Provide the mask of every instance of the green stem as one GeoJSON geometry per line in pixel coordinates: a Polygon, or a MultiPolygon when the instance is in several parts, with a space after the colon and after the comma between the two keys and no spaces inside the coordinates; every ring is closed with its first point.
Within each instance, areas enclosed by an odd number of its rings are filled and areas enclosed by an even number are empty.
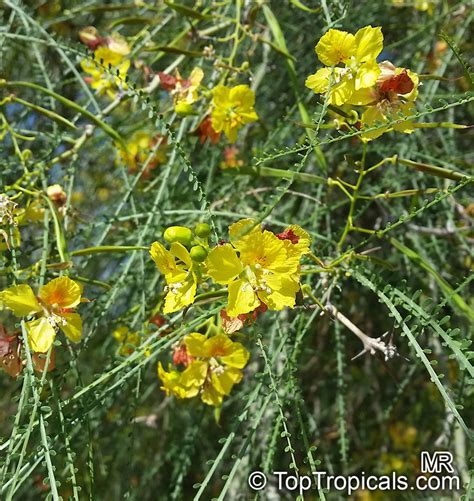
{"type": "Polygon", "coordinates": [[[225,172],[232,175],[248,175],[266,177],[274,177],[278,178],[289,179],[318,184],[326,184],[327,182],[326,178],[313,174],[290,171],[290,170],[279,169],[261,166],[256,167],[252,166],[250,167],[244,167],[237,169],[226,169],[225,172]]]}
{"type": "Polygon", "coordinates": [[[228,294],[227,289],[220,289],[216,291],[212,291],[200,294],[195,297],[195,303],[199,301],[210,299],[225,297],[228,294]]]}
{"type": "Polygon", "coordinates": [[[419,122],[413,124],[414,129],[415,128],[442,128],[463,129],[468,128],[472,126],[470,126],[462,124],[457,124],[449,122],[419,122]]]}
{"type": "Polygon", "coordinates": [[[330,269],[320,267],[322,268],[310,268],[301,270],[300,273],[302,275],[307,275],[317,273],[332,273],[335,271],[330,269]]]}
{"type": "Polygon", "coordinates": [[[447,169],[440,167],[427,164],[399,158],[398,162],[402,164],[415,169],[419,171],[428,173],[438,177],[449,179],[456,181],[461,181],[468,177],[451,169],[447,169]]]}
{"type": "Polygon", "coordinates": [[[75,250],[70,253],[71,256],[80,256],[92,254],[104,253],[123,252],[127,252],[139,250],[149,250],[149,246],[96,246],[98,247],[93,247],[75,250]]]}
{"type": "Polygon", "coordinates": [[[16,102],[37,112],[58,123],[66,126],[74,130],[78,129],[74,124],[65,118],[51,110],[44,108],[12,95],[9,100],[12,102],[16,102]]]}
{"type": "Polygon", "coordinates": [[[366,173],[365,168],[366,149],[366,145],[364,143],[363,149],[363,153],[360,165],[359,175],[355,186],[353,194],[351,196],[351,201],[349,211],[347,218],[345,227],[340,239],[338,243],[338,248],[341,249],[344,242],[349,232],[353,227],[353,216],[355,208],[356,203],[358,198],[358,192],[362,183],[364,177],[366,173]]]}
{"type": "Polygon", "coordinates": [[[413,189],[403,190],[396,192],[391,193],[387,192],[371,196],[367,196],[359,195],[357,199],[363,200],[367,200],[386,199],[403,197],[414,196],[424,194],[429,194],[443,192],[445,194],[446,190],[435,188],[427,188],[425,189],[413,189]]]}
{"type": "Polygon", "coordinates": [[[31,82],[17,81],[12,81],[8,82],[4,79],[0,79],[0,87],[14,88],[19,87],[31,88],[32,89],[43,93],[52,97],[66,106],[86,117],[96,125],[103,129],[106,133],[119,143],[126,149],[126,145],[120,135],[115,130],[92,113],[65,97],[37,84],[31,82]]]}

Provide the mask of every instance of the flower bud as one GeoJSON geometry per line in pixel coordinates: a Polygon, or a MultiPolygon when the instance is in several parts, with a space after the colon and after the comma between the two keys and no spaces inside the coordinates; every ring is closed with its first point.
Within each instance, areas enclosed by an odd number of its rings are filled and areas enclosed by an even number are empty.
{"type": "Polygon", "coordinates": [[[211,227],[206,223],[198,223],[195,228],[195,235],[201,238],[206,238],[210,235],[211,231],[211,227]]]}
{"type": "Polygon", "coordinates": [[[184,245],[190,245],[192,238],[192,232],[189,228],[181,226],[171,226],[166,229],[163,235],[164,239],[169,243],[178,242],[184,245]]]}
{"type": "Polygon", "coordinates": [[[65,205],[67,201],[67,196],[62,187],[58,184],[47,186],[47,190],[46,190],[48,198],[58,207],[61,207],[65,205]]]}
{"type": "Polygon", "coordinates": [[[195,245],[197,246],[193,246],[190,250],[190,255],[192,259],[193,260],[200,263],[204,261],[206,259],[207,255],[207,251],[204,247],[200,245],[195,245]]]}
{"type": "Polygon", "coordinates": [[[175,104],[175,111],[178,115],[182,116],[186,116],[194,114],[194,110],[192,105],[188,103],[182,101],[175,104]]]}

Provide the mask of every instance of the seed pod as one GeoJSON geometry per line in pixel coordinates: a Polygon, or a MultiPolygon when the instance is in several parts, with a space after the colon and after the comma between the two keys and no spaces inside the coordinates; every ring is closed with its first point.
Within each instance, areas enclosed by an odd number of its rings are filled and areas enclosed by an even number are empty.
{"type": "Polygon", "coordinates": [[[169,243],[178,242],[186,246],[190,244],[192,239],[192,232],[189,228],[181,226],[171,226],[166,229],[163,235],[164,239],[169,243]]]}
{"type": "Polygon", "coordinates": [[[206,223],[198,223],[195,228],[195,235],[201,238],[206,238],[210,235],[211,231],[211,227],[206,223]]]}
{"type": "Polygon", "coordinates": [[[206,249],[202,246],[200,245],[195,245],[197,246],[193,246],[190,250],[190,255],[193,260],[200,263],[204,261],[206,258],[208,253],[206,249]]]}

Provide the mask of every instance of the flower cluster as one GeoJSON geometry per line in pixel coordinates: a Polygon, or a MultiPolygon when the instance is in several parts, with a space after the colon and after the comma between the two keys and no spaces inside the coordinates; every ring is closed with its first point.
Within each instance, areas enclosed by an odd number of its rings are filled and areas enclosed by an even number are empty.
{"type": "Polygon", "coordinates": [[[234,385],[240,382],[243,376],[242,370],[247,364],[249,357],[249,353],[241,343],[235,342],[223,333],[219,333],[210,337],[196,332],[188,335],[175,348],[173,362],[175,366],[183,365],[185,369],[181,371],[169,368],[167,372],[160,363],[158,367],[158,374],[163,384],[162,388],[168,396],[173,395],[181,399],[193,398],[199,395],[202,401],[211,406],[220,407],[225,396],[229,395],[234,385]]]}
{"type": "Polygon", "coordinates": [[[182,78],[178,70],[176,70],[176,76],[169,75],[163,72],[159,72],[160,81],[160,85],[169,92],[172,97],[175,111],[179,115],[188,115],[194,113],[193,105],[198,99],[198,91],[204,76],[203,70],[199,67],[195,67],[187,79],[182,78]]]}
{"type": "MultiPolygon", "coordinates": [[[[130,330],[128,326],[124,325],[120,325],[114,330],[112,334],[115,339],[119,344],[118,354],[123,357],[127,357],[136,351],[140,345],[148,336],[151,333],[146,330],[143,334],[139,332],[130,330]]],[[[151,352],[147,349],[145,352],[145,356],[149,356],[151,352]]]]}
{"type": "MultiPolygon", "coordinates": [[[[200,100],[204,101],[204,114],[197,129],[202,145],[208,138],[214,145],[218,140],[222,132],[232,144],[237,140],[238,131],[245,125],[260,119],[254,109],[255,93],[246,83],[230,87],[220,84],[211,90],[203,86],[204,72],[201,67],[195,67],[185,79],[177,68],[173,75],[162,71],[155,73],[141,61],[136,61],[135,68],[141,69],[145,80],[152,76],[158,81],[161,88],[171,96],[175,113],[180,116],[197,115],[198,111],[193,106],[200,100]]],[[[94,27],[89,26],[80,31],[79,36],[81,40],[94,54],[93,60],[85,59],[81,61],[81,69],[89,75],[85,79],[99,95],[105,94],[112,98],[116,97],[118,89],[127,90],[126,78],[131,62],[129,58],[130,48],[126,40],[117,33],[102,37],[94,27]]],[[[150,88],[154,89],[156,85],[151,84],[150,88]]]]}
{"type": "MultiPolygon", "coordinates": [[[[216,86],[213,90],[210,114],[203,119],[199,127],[201,144],[208,138],[214,143],[218,140],[222,131],[232,144],[237,140],[238,130],[247,124],[257,121],[258,116],[254,109],[255,95],[248,85],[242,84],[231,88],[223,85],[216,86]]],[[[198,93],[204,74],[201,68],[195,67],[187,79],[183,79],[177,70],[175,77],[162,72],[159,74],[161,87],[168,91],[172,97],[176,113],[180,115],[188,115],[194,113],[193,105],[198,99],[198,93]]]]}
{"type": "Polygon", "coordinates": [[[35,318],[26,322],[25,325],[30,345],[33,351],[43,353],[48,351],[54,341],[57,332],[60,328],[72,342],[79,342],[82,334],[82,321],[80,315],[74,309],[83,301],[81,288],[79,284],[67,277],[58,277],[40,288],[38,296],[35,295],[31,287],[26,284],[19,285],[8,288],[0,293],[0,302],[18,317],[27,317],[34,316],[35,318]]]}
{"type": "Polygon", "coordinates": [[[227,317],[234,318],[251,313],[258,309],[280,310],[286,307],[294,307],[296,295],[300,288],[299,279],[299,270],[301,257],[309,252],[310,237],[301,227],[294,225],[287,228],[284,232],[276,234],[268,230],[264,230],[252,219],[243,219],[231,225],[229,229],[230,243],[221,243],[208,252],[207,239],[208,233],[204,235],[205,243],[201,237],[201,233],[196,232],[201,241],[196,241],[190,229],[183,227],[172,227],[167,229],[164,235],[166,240],[171,243],[169,251],[160,242],[154,242],[151,248],[151,255],[167,283],[164,313],[177,311],[193,303],[195,299],[197,284],[209,278],[217,284],[226,286],[228,294],[226,313],[227,317]]]}
{"type": "Polygon", "coordinates": [[[143,173],[143,178],[148,178],[153,170],[158,166],[166,162],[167,158],[167,142],[166,138],[158,134],[152,135],[144,130],[133,133],[129,141],[126,142],[126,149],[117,144],[117,152],[116,161],[126,163],[130,173],[136,173],[143,167],[145,162],[148,162],[143,173]]]}
{"type": "Polygon", "coordinates": [[[383,35],[380,27],[367,26],[357,31],[356,35],[335,29],[331,29],[320,39],[315,48],[318,58],[325,66],[307,78],[306,86],[318,94],[325,94],[329,104],[336,105],[365,106],[361,118],[362,128],[371,128],[380,122],[397,121],[392,125],[365,132],[361,136],[362,140],[369,141],[390,130],[408,133],[414,131],[412,122],[403,118],[413,113],[419,80],[418,76],[409,70],[396,67],[388,61],[378,63],[377,59],[383,48],[383,35]]]}
{"type": "MultiPolygon", "coordinates": [[[[112,100],[116,97],[118,88],[127,89],[125,79],[130,66],[130,60],[125,58],[130,53],[130,49],[126,41],[116,34],[111,37],[103,38],[95,35],[91,35],[91,40],[85,42],[89,47],[94,49],[94,60],[85,59],[81,61],[81,68],[90,76],[85,79],[99,95],[107,94],[112,100]],[[111,74],[107,73],[106,68],[109,68],[111,74]]],[[[84,40],[85,34],[81,38],[84,40]]]]}
{"type": "Polygon", "coordinates": [[[170,245],[170,250],[166,249],[158,240],[152,244],[150,251],[151,256],[160,271],[164,276],[167,284],[166,289],[167,293],[163,313],[171,313],[177,311],[193,303],[195,298],[197,285],[204,272],[203,261],[207,258],[208,239],[210,232],[210,227],[205,222],[196,226],[194,234],[190,228],[179,226],[168,227],[164,234],[164,238],[170,245]]]}
{"type": "MultiPolygon", "coordinates": [[[[21,244],[21,235],[20,228],[40,223],[44,220],[46,202],[39,196],[35,196],[28,201],[25,207],[20,206],[5,195],[0,194],[0,248],[0,252],[12,248],[19,248],[21,244]],[[1,228],[4,225],[10,225],[12,234],[10,238],[9,233],[1,228]]],[[[64,216],[66,211],[67,195],[59,184],[56,184],[46,187],[46,194],[49,199],[57,210],[57,214],[60,219],[64,216]]]]}

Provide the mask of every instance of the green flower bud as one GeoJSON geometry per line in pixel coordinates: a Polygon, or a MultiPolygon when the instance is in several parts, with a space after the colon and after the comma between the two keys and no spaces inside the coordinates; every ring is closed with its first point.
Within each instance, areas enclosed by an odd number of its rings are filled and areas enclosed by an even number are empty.
{"type": "Polygon", "coordinates": [[[195,228],[195,235],[201,238],[206,238],[210,235],[211,231],[211,227],[206,223],[198,223],[195,228]]]}
{"type": "Polygon", "coordinates": [[[199,245],[194,245],[190,250],[190,255],[193,260],[200,263],[204,261],[206,258],[208,253],[206,249],[203,246],[199,245]]]}
{"type": "Polygon", "coordinates": [[[178,115],[182,116],[186,116],[194,114],[194,110],[192,105],[188,103],[184,102],[180,102],[175,105],[175,111],[178,115]]]}
{"type": "Polygon", "coordinates": [[[163,235],[164,239],[169,243],[178,242],[186,246],[190,244],[192,240],[192,232],[189,228],[181,226],[171,226],[166,229],[163,235]]]}

